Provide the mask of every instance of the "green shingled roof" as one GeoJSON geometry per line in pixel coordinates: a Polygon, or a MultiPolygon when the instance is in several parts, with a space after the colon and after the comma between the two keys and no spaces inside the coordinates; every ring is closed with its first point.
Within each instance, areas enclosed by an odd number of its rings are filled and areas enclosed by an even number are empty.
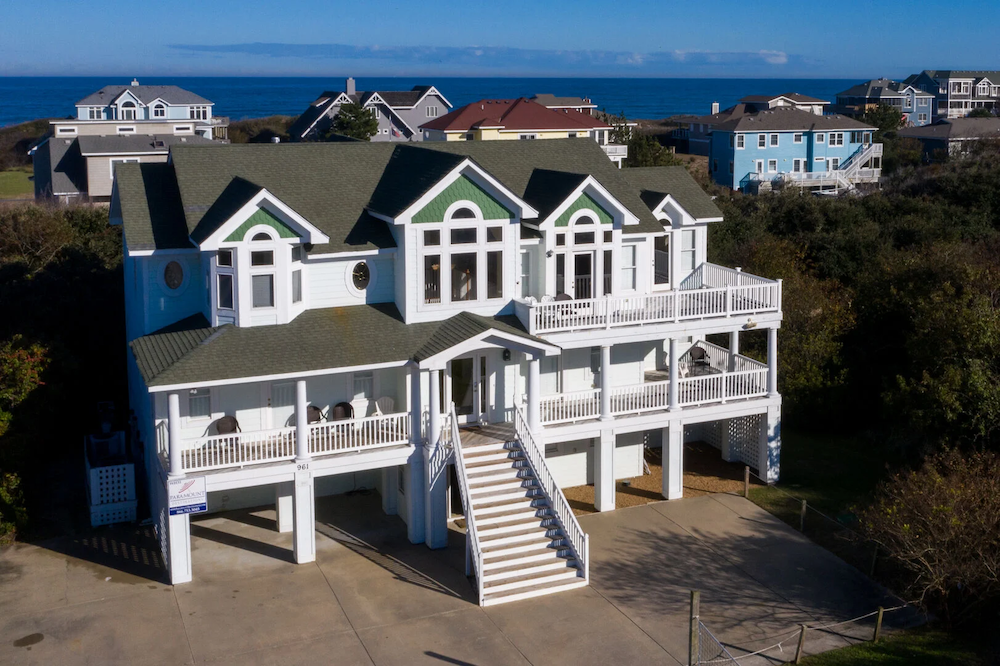
{"type": "Polygon", "coordinates": [[[697,183],[684,166],[675,166],[673,167],[648,167],[623,169],[623,173],[628,180],[641,191],[642,198],[651,209],[660,203],[668,195],[672,196],[686,211],[696,219],[705,219],[722,218],[723,214],[713,200],[697,183]]]}
{"type": "Polygon", "coordinates": [[[172,165],[167,163],[125,163],[116,167],[116,182],[125,238],[130,250],[172,249],[193,248],[184,223],[183,212],[172,165]]]}
{"type": "MultiPolygon", "coordinates": [[[[516,195],[523,198],[536,171],[592,175],[641,221],[629,231],[648,234],[661,229],[637,191],[594,141],[575,139],[516,142],[486,141],[450,142],[425,142],[419,145],[390,143],[240,144],[204,146],[181,145],[171,148],[171,166],[159,171],[141,164],[140,175],[119,179],[119,192],[129,249],[172,248],[183,247],[179,237],[205,238],[223,222],[227,211],[235,211],[254,189],[263,187],[331,238],[328,244],[315,246],[317,252],[358,251],[396,247],[387,225],[367,213],[367,209],[391,216],[409,206],[467,155],[516,195]],[[177,182],[149,185],[146,177],[171,178],[169,168],[177,182]],[[154,196],[156,205],[144,200],[154,196]]],[[[549,198],[538,212],[544,218],[559,202],[549,198]]]]}
{"type": "Polygon", "coordinates": [[[147,387],[191,384],[394,362],[421,361],[491,329],[546,345],[544,341],[527,334],[514,317],[505,316],[490,318],[463,312],[443,321],[406,325],[393,304],[377,304],[312,310],[304,312],[291,322],[281,326],[237,327],[230,325],[206,328],[204,318],[191,318],[167,329],[134,340],[130,345],[147,387]]]}

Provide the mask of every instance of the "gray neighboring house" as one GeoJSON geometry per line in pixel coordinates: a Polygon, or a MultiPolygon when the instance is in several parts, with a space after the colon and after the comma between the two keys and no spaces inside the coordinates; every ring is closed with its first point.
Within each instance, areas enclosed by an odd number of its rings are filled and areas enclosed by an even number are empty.
{"type": "Polygon", "coordinates": [[[933,119],[935,104],[935,95],[913,86],[888,79],[880,78],[858,84],[837,94],[834,112],[850,117],[859,118],[880,104],[885,104],[900,111],[907,125],[912,126],[921,126],[929,124],[933,119]]]}
{"type": "Polygon", "coordinates": [[[434,86],[416,86],[408,91],[357,91],[355,80],[347,77],[344,91],[324,91],[289,128],[290,140],[294,142],[317,140],[328,130],[343,104],[354,103],[370,110],[378,116],[378,131],[370,140],[375,142],[390,141],[421,141],[423,137],[417,128],[429,120],[450,112],[452,105],[434,86]]]}
{"type": "Polygon", "coordinates": [[[35,199],[53,199],[63,203],[78,201],[106,202],[110,200],[115,168],[119,164],[129,162],[166,162],[171,145],[227,142],[228,118],[213,116],[213,102],[191,92],[172,85],[142,85],[135,79],[128,85],[108,85],[78,101],[74,117],[50,121],[49,130],[29,151],[33,159],[35,199]]]}
{"type": "Polygon", "coordinates": [[[954,118],[950,119],[942,119],[930,125],[900,129],[896,136],[917,139],[922,143],[924,158],[929,161],[941,161],[947,157],[958,156],[968,152],[972,146],[970,142],[986,139],[1000,140],[1000,118],[954,118]]]}

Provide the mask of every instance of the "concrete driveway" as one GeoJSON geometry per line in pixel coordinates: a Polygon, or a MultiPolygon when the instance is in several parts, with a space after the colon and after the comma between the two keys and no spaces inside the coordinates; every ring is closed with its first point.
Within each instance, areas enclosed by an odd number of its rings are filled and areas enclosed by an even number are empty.
{"type": "MultiPolygon", "coordinates": [[[[741,497],[721,494],[647,505],[580,519],[591,538],[591,586],[576,591],[483,609],[475,605],[473,589],[464,575],[464,536],[455,530],[444,552],[408,544],[402,520],[382,515],[377,494],[320,498],[317,507],[317,562],[298,566],[291,562],[291,535],[275,533],[273,509],[234,512],[192,520],[193,583],[176,587],[166,586],[155,542],[148,528],[107,529],[32,545],[15,545],[0,554],[0,664],[477,664],[687,664],[688,590],[702,590],[702,620],[736,656],[765,647],[795,631],[799,623],[831,623],[897,603],[857,571],[741,497]]],[[[871,626],[850,625],[808,634],[808,653],[847,645],[855,637],[870,636],[871,626]]],[[[795,637],[776,650],[740,663],[773,663],[793,658],[795,637]]]]}

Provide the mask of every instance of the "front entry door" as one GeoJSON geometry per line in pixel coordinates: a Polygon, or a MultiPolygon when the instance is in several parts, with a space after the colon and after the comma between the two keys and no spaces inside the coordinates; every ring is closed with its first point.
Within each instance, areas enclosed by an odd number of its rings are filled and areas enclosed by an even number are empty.
{"type": "Polygon", "coordinates": [[[457,418],[460,425],[482,424],[487,422],[489,418],[489,390],[486,355],[476,354],[468,357],[458,358],[451,361],[451,384],[452,400],[455,405],[457,418]]]}

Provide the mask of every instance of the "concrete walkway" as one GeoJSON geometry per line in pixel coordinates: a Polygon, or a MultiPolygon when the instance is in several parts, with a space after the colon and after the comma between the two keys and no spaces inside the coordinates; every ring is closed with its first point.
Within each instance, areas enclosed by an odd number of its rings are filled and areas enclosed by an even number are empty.
{"type": "MultiPolygon", "coordinates": [[[[464,572],[464,536],[453,530],[447,550],[435,551],[408,543],[401,520],[381,514],[379,497],[372,494],[321,498],[317,507],[317,562],[300,566],[291,562],[291,535],[275,532],[273,508],[231,513],[192,520],[194,582],[174,588],[165,584],[157,547],[148,528],[96,530],[92,535],[10,547],[0,554],[0,664],[477,664],[687,664],[688,590],[693,587],[702,590],[702,621],[737,655],[770,645],[805,623],[826,623],[850,618],[894,601],[861,574],[742,498],[719,494],[583,517],[581,523],[591,536],[591,588],[481,610],[464,572]]],[[[871,628],[849,625],[846,633],[812,632],[808,638],[807,653],[846,645],[850,635],[869,636],[871,628]]],[[[775,663],[793,658],[795,638],[766,660],[756,656],[740,663],[775,663]]]]}

